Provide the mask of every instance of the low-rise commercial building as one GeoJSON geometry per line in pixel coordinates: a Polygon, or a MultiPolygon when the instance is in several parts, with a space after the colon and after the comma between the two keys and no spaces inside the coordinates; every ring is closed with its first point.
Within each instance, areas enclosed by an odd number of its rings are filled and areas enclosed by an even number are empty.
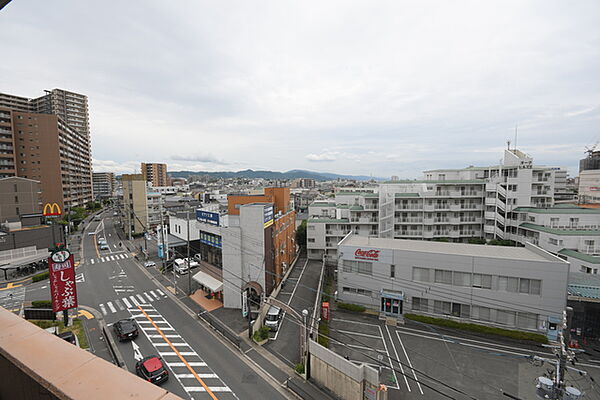
{"type": "Polygon", "coordinates": [[[513,247],[376,238],[370,238],[349,234],[339,243],[338,280],[338,299],[343,302],[359,304],[378,311],[384,316],[401,318],[404,313],[414,313],[474,322],[483,324],[544,333],[552,340],[556,339],[557,326],[562,320],[562,314],[566,305],[569,263],[531,244],[521,247],[513,247]]]}

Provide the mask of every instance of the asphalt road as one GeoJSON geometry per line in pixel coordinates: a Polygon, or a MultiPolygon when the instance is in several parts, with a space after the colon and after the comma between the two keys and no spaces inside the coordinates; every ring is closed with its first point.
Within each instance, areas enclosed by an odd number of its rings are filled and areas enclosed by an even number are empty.
{"type": "MultiPolygon", "coordinates": [[[[165,289],[156,285],[143,270],[142,266],[126,250],[125,246],[119,248],[119,241],[111,216],[99,221],[92,221],[84,231],[82,263],[77,269],[78,281],[77,287],[79,304],[91,307],[102,313],[108,326],[121,319],[134,317],[141,329],[139,336],[134,342],[137,350],[132,342],[117,342],[117,346],[123,357],[129,371],[135,371],[136,356],[160,355],[170,368],[170,379],[161,386],[184,398],[205,399],[212,398],[207,391],[207,387],[219,399],[281,399],[285,398],[243,361],[242,357],[197,321],[195,317],[188,314],[167,294],[165,289]],[[109,250],[100,250],[96,240],[103,236],[109,244],[109,250]],[[94,235],[87,234],[94,231],[94,235]]],[[[26,300],[46,299],[50,297],[47,281],[27,286],[26,300]]]]}

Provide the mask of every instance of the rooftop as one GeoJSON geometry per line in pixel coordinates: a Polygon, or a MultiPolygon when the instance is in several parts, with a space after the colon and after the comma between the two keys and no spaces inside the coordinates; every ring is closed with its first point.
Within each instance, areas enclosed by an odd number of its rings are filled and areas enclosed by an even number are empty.
{"type": "Polygon", "coordinates": [[[600,276],[596,275],[577,272],[569,272],[568,296],[572,296],[593,299],[600,299],[600,276]]]}
{"type": "Polygon", "coordinates": [[[594,264],[600,264],[600,256],[595,256],[582,253],[579,252],[575,250],[569,249],[563,249],[558,252],[559,254],[564,255],[578,259],[584,261],[594,264]]]}
{"type": "Polygon", "coordinates": [[[471,180],[464,179],[466,180],[408,180],[386,181],[382,183],[389,184],[483,184],[487,182],[483,179],[479,179],[471,180]]]}
{"type": "Polygon", "coordinates": [[[530,223],[523,223],[518,226],[523,228],[537,231],[542,232],[565,236],[600,236],[600,230],[586,230],[564,229],[559,229],[547,227],[530,223]]]}
{"type": "Polygon", "coordinates": [[[525,212],[543,214],[600,214],[600,209],[583,208],[576,205],[564,204],[548,208],[524,207],[518,207],[513,210],[516,212],[525,212]]]}
{"type": "Polygon", "coordinates": [[[493,246],[487,245],[456,243],[452,243],[429,241],[396,239],[380,238],[371,238],[355,235],[350,235],[340,242],[341,246],[345,245],[354,246],[366,246],[386,249],[411,251],[416,252],[437,253],[441,254],[478,257],[497,258],[512,260],[552,262],[564,262],[564,261],[538,248],[524,247],[493,246]]]}

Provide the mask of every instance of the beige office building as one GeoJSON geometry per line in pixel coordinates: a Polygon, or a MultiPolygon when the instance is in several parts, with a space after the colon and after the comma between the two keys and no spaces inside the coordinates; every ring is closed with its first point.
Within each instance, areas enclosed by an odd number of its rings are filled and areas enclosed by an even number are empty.
{"type": "Polygon", "coordinates": [[[148,182],[154,187],[170,186],[167,177],[167,164],[161,163],[141,163],[141,172],[144,178],[148,182]]]}
{"type": "Polygon", "coordinates": [[[122,174],[123,197],[124,217],[123,221],[126,234],[129,232],[133,235],[143,233],[148,229],[149,223],[148,216],[147,193],[147,183],[142,174],[122,174]]]}

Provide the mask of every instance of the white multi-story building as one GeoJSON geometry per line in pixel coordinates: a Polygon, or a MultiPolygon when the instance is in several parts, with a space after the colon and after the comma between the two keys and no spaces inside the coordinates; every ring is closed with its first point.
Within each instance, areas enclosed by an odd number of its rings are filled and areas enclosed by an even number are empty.
{"type": "Polygon", "coordinates": [[[338,275],[337,284],[338,299],[344,302],[359,304],[378,311],[385,317],[398,318],[407,313],[431,315],[484,324],[538,332],[547,335],[549,339],[556,340],[558,323],[562,322],[562,314],[566,304],[569,266],[567,262],[531,244],[524,247],[486,246],[467,244],[370,238],[349,234],[339,243],[338,275]]]}
{"type": "MultiPolygon", "coordinates": [[[[337,243],[350,231],[359,236],[387,238],[441,240],[465,242],[475,239],[508,239],[524,244],[529,241],[557,255],[564,249],[580,252],[587,256],[596,254],[596,250],[590,253],[582,250],[590,240],[598,244],[600,255],[600,210],[583,209],[575,206],[554,206],[554,194],[566,188],[566,170],[555,167],[534,166],[531,158],[519,150],[505,150],[503,163],[497,166],[425,171],[423,180],[413,181],[391,181],[376,186],[336,192],[334,199],[316,201],[310,206],[307,230],[307,246],[309,259],[337,258],[337,243]],[[569,219],[581,218],[581,223],[573,225],[569,219]],[[539,215],[553,215],[554,219],[537,217],[539,215]],[[557,217],[562,223],[556,225],[557,217]],[[568,236],[570,240],[562,239],[568,236]]],[[[583,267],[576,262],[572,264],[577,271],[594,272],[594,268],[589,266],[583,267]]]]}

